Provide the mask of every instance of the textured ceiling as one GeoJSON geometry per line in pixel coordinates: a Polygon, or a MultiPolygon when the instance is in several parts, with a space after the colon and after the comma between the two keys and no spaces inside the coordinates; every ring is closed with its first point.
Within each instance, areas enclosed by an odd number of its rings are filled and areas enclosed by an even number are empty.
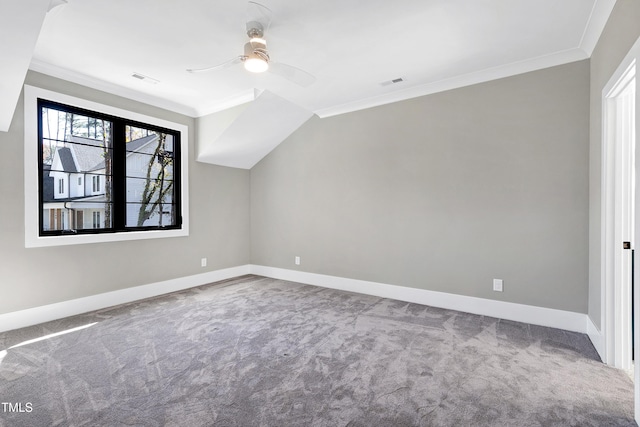
{"type": "Polygon", "coordinates": [[[330,115],[589,57],[615,0],[330,0],[314,1],[258,0],[273,11],[272,24],[265,35],[272,60],[304,69],[318,79],[306,89],[271,73],[249,74],[240,64],[223,70],[197,74],[188,73],[185,69],[216,65],[241,54],[247,38],[245,31],[247,2],[234,0],[68,0],[68,4],[53,9],[45,19],[29,68],[198,117],[252,99],[254,89],[267,90],[321,116],[330,115]],[[133,78],[135,72],[156,79],[159,83],[153,84],[133,78]],[[380,85],[398,77],[405,79],[401,84],[380,85]]]}

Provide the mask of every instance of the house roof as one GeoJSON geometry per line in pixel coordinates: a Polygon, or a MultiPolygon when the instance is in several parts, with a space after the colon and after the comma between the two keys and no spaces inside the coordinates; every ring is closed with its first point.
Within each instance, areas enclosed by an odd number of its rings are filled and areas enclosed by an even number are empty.
{"type": "MultiPolygon", "coordinates": [[[[97,170],[104,168],[104,155],[102,147],[102,141],[93,139],[74,136],[72,136],[69,141],[73,143],[73,150],[75,154],[76,163],[78,172],[87,172],[97,170]],[[101,164],[102,164],[102,167],[95,167],[101,164]]],[[[66,168],[65,171],[72,172],[66,168]]]]}
{"type": "Polygon", "coordinates": [[[66,172],[74,173],[78,172],[75,162],[73,158],[73,154],[71,153],[71,149],[66,147],[58,148],[58,154],[62,165],[62,169],[66,172]]]}
{"type": "Polygon", "coordinates": [[[42,184],[43,186],[42,193],[43,201],[46,202],[55,200],[54,193],[54,178],[50,176],[50,172],[51,166],[49,165],[44,165],[43,170],[43,180],[42,184]]]}
{"type": "Polygon", "coordinates": [[[127,153],[127,155],[129,155],[140,150],[143,146],[150,142],[158,136],[155,134],[151,134],[151,135],[128,142],[126,147],[127,153]]]}
{"type": "MultiPolygon", "coordinates": [[[[98,171],[105,168],[105,162],[102,141],[83,137],[72,136],[68,141],[72,143],[67,147],[58,148],[57,153],[61,162],[63,171],[69,173],[82,173],[98,171]]],[[[140,151],[145,145],[157,138],[157,134],[152,134],[145,137],[134,140],[127,143],[127,156],[140,151]]]]}

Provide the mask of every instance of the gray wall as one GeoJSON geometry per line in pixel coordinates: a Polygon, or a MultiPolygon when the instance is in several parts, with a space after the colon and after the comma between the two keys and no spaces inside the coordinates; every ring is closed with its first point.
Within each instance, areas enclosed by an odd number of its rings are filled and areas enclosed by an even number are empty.
{"type": "Polygon", "coordinates": [[[587,313],[588,300],[588,193],[589,61],[583,61],[326,119],[313,118],[251,170],[251,263],[291,269],[587,313]],[[503,278],[505,286],[504,294],[491,291],[493,278],[503,278]],[[294,266],[294,256],[301,256],[301,266],[294,266]]]}
{"type": "Polygon", "coordinates": [[[616,4],[591,58],[591,80],[590,84],[591,94],[590,119],[590,178],[589,211],[590,215],[589,228],[589,308],[588,313],[594,324],[600,327],[601,321],[601,215],[602,133],[602,90],[637,39],[640,35],[640,0],[617,0],[616,4]]]}
{"type": "MultiPolygon", "coordinates": [[[[249,263],[272,266],[568,310],[599,316],[599,294],[587,299],[587,247],[594,251],[594,240],[587,246],[588,212],[599,214],[599,205],[593,210],[598,194],[592,187],[588,206],[589,61],[584,61],[326,119],[312,119],[249,172],[194,162],[196,120],[36,73],[29,73],[26,83],[181,123],[190,126],[190,164],[191,236],[181,238],[30,249],[24,249],[23,114],[20,103],[9,132],[0,134],[0,194],[4,203],[0,203],[0,314],[66,300],[249,263]],[[505,293],[491,292],[491,278],[505,279],[505,293]],[[200,268],[200,257],[209,257],[208,268],[200,268]],[[293,265],[295,255],[302,256],[302,266],[293,265]]],[[[630,21],[627,13],[638,13],[638,2],[619,0],[612,19],[630,21]]],[[[591,184],[594,180],[594,137],[600,132],[591,125],[591,184]]],[[[600,43],[593,61],[599,61],[610,53],[600,43]]],[[[617,40],[620,36],[609,25],[603,38],[617,40]]],[[[591,86],[600,74],[597,62],[591,65],[591,86]]]]}
{"type": "Polygon", "coordinates": [[[0,133],[0,267],[0,314],[130,287],[197,274],[213,270],[247,264],[250,256],[249,197],[249,171],[200,164],[194,161],[195,120],[191,118],[35,73],[30,72],[25,83],[187,125],[190,130],[189,150],[190,184],[190,237],[28,249],[24,248],[23,110],[21,97],[9,133],[0,133]],[[208,257],[208,267],[200,268],[201,257],[208,257]]]}

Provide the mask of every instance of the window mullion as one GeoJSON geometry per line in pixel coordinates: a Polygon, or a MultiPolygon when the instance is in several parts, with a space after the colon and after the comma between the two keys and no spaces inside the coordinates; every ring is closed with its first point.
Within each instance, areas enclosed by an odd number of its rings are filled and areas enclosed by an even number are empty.
{"type": "MultiPolygon", "coordinates": [[[[44,200],[43,194],[44,192],[42,188],[43,186],[45,173],[44,171],[43,146],[44,142],[43,135],[43,104],[42,100],[38,99],[37,104],[38,142],[38,189],[39,187],[38,196],[38,206],[39,210],[38,221],[38,226],[40,231],[44,230],[44,212],[43,208],[44,200]]],[[[52,214],[49,217],[49,222],[51,222],[52,214]]]]}
{"type": "MultiPolygon", "coordinates": [[[[174,191],[175,198],[174,203],[174,208],[177,212],[176,221],[177,226],[182,226],[182,214],[181,216],[182,208],[182,200],[181,189],[180,185],[176,185],[174,191]]],[[[174,147],[175,153],[174,155],[176,159],[181,159],[182,135],[176,133],[174,147]]],[[[174,161],[174,177],[180,177],[182,173],[180,161],[174,161]]]]}
{"type": "Polygon", "coordinates": [[[113,121],[113,129],[112,174],[111,180],[112,184],[112,198],[113,226],[116,231],[121,231],[125,229],[126,219],[126,129],[125,122],[121,120],[113,121]]]}

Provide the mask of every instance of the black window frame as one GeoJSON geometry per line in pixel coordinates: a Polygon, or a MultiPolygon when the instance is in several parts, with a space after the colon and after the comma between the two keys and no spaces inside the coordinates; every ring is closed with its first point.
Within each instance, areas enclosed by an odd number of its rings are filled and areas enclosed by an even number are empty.
{"type": "Polygon", "coordinates": [[[41,98],[37,98],[38,146],[38,195],[39,217],[38,233],[39,237],[87,234],[91,235],[166,230],[181,230],[183,225],[182,208],[182,172],[181,168],[182,162],[181,155],[182,133],[181,131],[87,109],[41,98]],[[43,140],[43,108],[48,108],[112,122],[112,187],[111,191],[112,201],[112,222],[111,227],[90,229],[56,230],[45,230],[43,181],[44,175],[43,140]],[[175,204],[175,224],[158,226],[126,226],[126,207],[127,203],[126,186],[126,130],[127,126],[147,129],[151,131],[165,133],[173,136],[173,184],[175,204]]]}

